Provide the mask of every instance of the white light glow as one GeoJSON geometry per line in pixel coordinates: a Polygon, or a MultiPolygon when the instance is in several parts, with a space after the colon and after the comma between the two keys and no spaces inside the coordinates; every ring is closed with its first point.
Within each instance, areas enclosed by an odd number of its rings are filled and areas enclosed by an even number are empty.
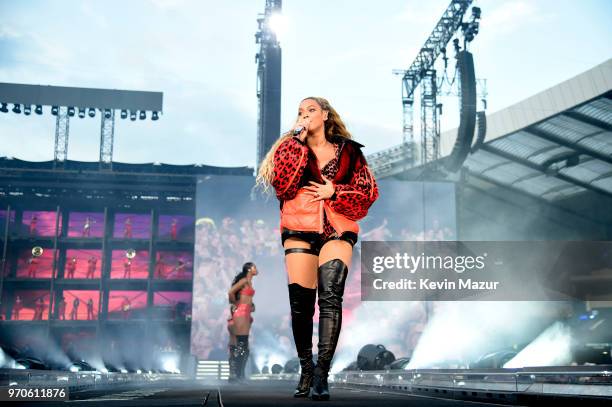
{"type": "Polygon", "coordinates": [[[269,17],[268,22],[270,29],[276,34],[277,38],[280,42],[286,32],[288,27],[288,23],[287,18],[283,15],[279,13],[275,13],[269,17]]]}
{"type": "Polygon", "coordinates": [[[536,339],[527,346],[512,359],[504,365],[504,368],[517,368],[539,366],[558,366],[565,365],[570,362],[571,356],[570,357],[571,334],[570,329],[566,326],[559,322],[556,322],[539,335],[536,339]]]}

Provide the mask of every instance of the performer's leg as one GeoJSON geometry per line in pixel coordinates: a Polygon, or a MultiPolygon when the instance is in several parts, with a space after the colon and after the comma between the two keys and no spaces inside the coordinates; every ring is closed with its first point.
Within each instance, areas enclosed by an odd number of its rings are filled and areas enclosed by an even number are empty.
{"type": "Polygon", "coordinates": [[[283,244],[285,251],[285,261],[289,284],[296,283],[303,287],[314,289],[317,285],[317,252],[316,247],[311,249],[311,243],[294,237],[290,237],[285,240],[283,244]]]}
{"type": "Polygon", "coordinates": [[[236,355],[237,341],[236,336],[233,331],[233,321],[229,320],[228,323],[229,342],[228,346],[228,350],[229,360],[228,358],[229,366],[229,381],[235,381],[237,377],[236,361],[236,355]]]}
{"type": "Polygon", "coordinates": [[[301,375],[299,383],[294,393],[294,397],[308,397],[313,378],[314,366],[312,351],[313,317],[315,308],[316,292],[316,288],[305,288],[296,283],[289,284],[289,297],[291,309],[292,325],[292,329],[297,352],[301,368],[301,375]]]}
{"type": "Polygon", "coordinates": [[[240,380],[244,378],[244,371],[249,355],[248,339],[249,335],[237,335],[237,376],[240,380]]]}
{"type": "Polygon", "coordinates": [[[318,358],[314,374],[312,396],[313,400],[329,400],[329,393],[327,379],[331,364],[339,337],[342,319],[342,304],[344,289],[352,254],[352,246],[349,242],[342,240],[330,240],[324,244],[319,255],[318,282],[319,328],[318,358]]]}
{"type": "Polygon", "coordinates": [[[311,243],[295,238],[287,238],[284,243],[286,264],[288,275],[288,285],[292,322],[292,330],[301,368],[301,376],[293,397],[308,397],[312,381],[314,369],[312,350],[313,318],[316,295],[317,247],[313,248],[311,243]]]}

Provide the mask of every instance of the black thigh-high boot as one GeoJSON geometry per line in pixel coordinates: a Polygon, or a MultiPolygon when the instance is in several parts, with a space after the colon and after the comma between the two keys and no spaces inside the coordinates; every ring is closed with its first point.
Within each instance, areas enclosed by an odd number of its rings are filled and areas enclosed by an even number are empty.
{"type": "Polygon", "coordinates": [[[345,283],[348,272],[348,266],[340,259],[333,259],[321,265],[318,269],[319,334],[318,353],[317,363],[314,373],[312,395],[312,400],[326,400],[330,398],[327,379],[331,364],[339,337],[342,319],[342,303],[345,283]]]}
{"type": "Polygon", "coordinates": [[[246,364],[249,354],[248,339],[249,335],[237,335],[237,375],[238,379],[244,379],[245,377],[244,372],[246,364]]]}
{"type": "Polygon", "coordinates": [[[294,397],[308,397],[312,383],[314,366],[312,350],[313,318],[315,309],[316,293],[316,289],[305,288],[295,282],[288,285],[292,322],[292,329],[296,348],[301,368],[301,373],[300,380],[294,393],[294,397]]]}
{"type": "Polygon", "coordinates": [[[229,345],[229,381],[231,382],[236,381],[237,377],[237,346],[235,345],[229,345]]]}

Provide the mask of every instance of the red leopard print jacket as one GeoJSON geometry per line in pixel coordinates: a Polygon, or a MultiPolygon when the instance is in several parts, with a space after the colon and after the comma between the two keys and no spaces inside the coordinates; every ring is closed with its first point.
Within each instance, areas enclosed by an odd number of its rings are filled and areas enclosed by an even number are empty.
{"type": "MultiPolygon", "coordinates": [[[[333,136],[330,141],[338,146],[336,159],[337,163],[330,162],[323,170],[326,177],[331,178],[336,188],[335,199],[329,199],[329,205],[334,211],[356,221],[365,217],[370,207],[379,195],[377,184],[360,149],[363,145],[352,140],[339,136],[333,136]]],[[[274,156],[274,176],[272,184],[281,203],[281,210],[283,201],[293,199],[300,188],[307,185],[310,180],[320,183],[324,182],[318,167],[315,154],[307,145],[295,137],[290,137],[279,146],[274,156]]]]}

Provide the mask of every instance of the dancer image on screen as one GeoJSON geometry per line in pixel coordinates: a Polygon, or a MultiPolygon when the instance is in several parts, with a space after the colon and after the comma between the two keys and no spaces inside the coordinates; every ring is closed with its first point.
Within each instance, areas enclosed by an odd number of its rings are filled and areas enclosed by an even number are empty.
{"type": "Polygon", "coordinates": [[[87,302],[87,320],[93,320],[94,318],[94,304],[92,298],[89,298],[87,302]]]}
{"type": "Polygon", "coordinates": [[[236,275],[228,292],[228,298],[230,303],[236,305],[236,309],[233,314],[233,332],[236,337],[236,345],[234,359],[237,379],[245,379],[244,372],[249,354],[248,339],[252,322],[251,313],[253,310],[253,297],[255,293],[252,284],[253,277],[259,273],[255,264],[251,262],[248,262],[243,265],[241,272],[236,275]]]}
{"type": "Polygon", "coordinates": [[[30,220],[29,227],[29,235],[31,236],[35,236],[37,233],[37,226],[38,218],[36,215],[32,215],[30,220]]]}
{"type": "Polygon", "coordinates": [[[65,320],[66,305],[66,301],[64,296],[63,295],[60,301],[59,300],[58,309],[58,319],[61,320],[65,320]]]}
{"type": "Polygon", "coordinates": [[[175,218],[172,219],[171,228],[171,240],[175,241],[177,240],[178,228],[178,220],[175,218]]]}
{"type": "Polygon", "coordinates": [[[70,279],[74,278],[75,271],[77,266],[77,259],[76,257],[72,257],[67,263],[66,267],[67,275],[66,273],[66,278],[70,278],[70,279]]]}
{"type": "Polygon", "coordinates": [[[361,150],[363,145],[354,141],[338,114],[325,98],[309,97],[301,100],[295,125],[274,144],[261,164],[256,182],[266,190],[272,185],[280,202],[281,214],[281,239],[285,252],[293,335],[301,367],[301,375],[294,397],[308,397],[312,387],[312,400],[329,400],[328,375],[340,334],[344,288],[354,246],[358,238],[359,227],[356,221],[363,219],[379,194],[377,185],[361,150]],[[319,310],[319,331],[318,358],[315,366],[312,359],[313,318],[317,293],[319,310]]]}
{"type": "Polygon", "coordinates": [[[125,221],[124,222],[124,233],[123,237],[126,238],[132,238],[132,222],[131,217],[127,217],[125,221]]]}
{"type": "Polygon", "coordinates": [[[124,272],[123,277],[124,279],[128,278],[127,279],[131,278],[131,266],[132,264],[130,259],[128,258],[127,257],[124,261],[124,272]]]}
{"type": "Polygon", "coordinates": [[[36,257],[32,256],[28,259],[28,277],[31,278],[36,278],[36,274],[38,266],[39,261],[36,257]]]}
{"type": "Polygon", "coordinates": [[[13,308],[13,315],[12,319],[15,320],[19,320],[20,315],[19,315],[21,310],[23,309],[23,303],[21,298],[18,294],[15,298],[13,308]]]}
{"type": "Polygon", "coordinates": [[[154,274],[156,278],[165,278],[165,266],[166,266],[163,255],[160,254],[158,259],[155,265],[155,274],[154,274]]]}
{"type": "Polygon", "coordinates": [[[91,228],[92,222],[95,222],[90,218],[92,217],[87,216],[84,223],[82,232],[82,236],[85,237],[90,237],[91,228]]]}
{"type": "Polygon", "coordinates": [[[126,297],[125,296],[121,304],[122,319],[128,319],[130,314],[131,306],[131,301],[126,297]]]}
{"type": "Polygon", "coordinates": [[[95,275],[95,272],[97,264],[97,257],[93,256],[91,256],[88,260],[88,265],[86,277],[87,278],[93,279],[95,275]]]}
{"type": "Polygon", "coordinates": [[[43,318],[43,313],[45,308],[45,304],[43,299],[42,298],[38,298],[35,304],[35,310],[33,318],[33,320],[42,320],[43,318]]]}
{"type": "Polygon", "coordinates": [[[70,319],[73,320],[78,320],[78,309],[80,305],[80,300],[78,297],[74,297],[76,298],[73,301],[73,307],[70,315],[70,319]]]}

